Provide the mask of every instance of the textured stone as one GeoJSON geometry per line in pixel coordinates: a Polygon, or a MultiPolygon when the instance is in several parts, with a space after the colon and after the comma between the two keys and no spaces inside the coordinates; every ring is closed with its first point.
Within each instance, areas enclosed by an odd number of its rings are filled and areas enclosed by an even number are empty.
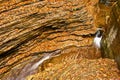
{"type": "MultiPolygon", "coordinates": [[[[74,0],[74,1],[65,0],[65,1],[59,0],[61,1],[47,0],[43,1],[33,0],[22,1],[14,0],[15,1],[9,0],[11,1],[1,1],[0,6],[0,58],[0,75],[1,73],[0,78],[4,80],[5,79],[16,79],[18,78],[16,77],[21,75],[22,69],[24,70],[24,66],[29,64],[34,65],[33,63],[36,62],[44,56],[44,53],[50,53],[55,51],[58,50],[65,51],[60,53],[60,54],[64,54],[67,50],[67,54],[64,55],[70,55],[74,54],[87,58],[96,58],[100,57],[100,54],[96,54],[96,49],[93,47],[92,42],[93,36],[96,28],[93,25],[93,18],[88,6],[85,6],[88,4],[87,0],[85,1],[74,0]],[[84,48],[82,50],[82,47],[86,47],[84,48]]],[[[93,6],[91,5],[93,4],[89,5],[89,6],[93,6]]],[[[28,75],[30,74],[26,74],[26,76],[28,75]]]]}
{"type": "Polygon", "coordinates": [[[112,58],[116,60],[115,61],[119,64],[118,65],[120,69],[120,43],[119,45],[120,41],[120,34],[119,36],[120,32],[119,29],[120,31],[120,25],[119,27],[120,23],[120,1],[117,2],[113,5],[112,10],[111,12],[109,21],[107,25],[108,27],[106,32],[105,33],[104,38],[102,42],[103,46],[103,52],[105,52],[101,55],[104,57],[112,58]]]}
{"type": "MultiPolygon", "coordinates": [[[[45,76],[44,73],[48,74],[46,70],[52,74],[54,73],[54,69],[56,72],[53,76],[52,78],[51,75],[47,76],[54,79],[54,77],[59,77],[59,75],[55,76],[58,73],[60,68],[60,74],[69,79],[67,76],[69,74],[65,74],[63,69],[65,69],[65,72],[70,71],[69,75],[75,73],[80,73],[84,71],[87,75],[91,67],[89,67],[89,63],[94,63],[90,66],[95,66],[95,67],[94,71],[98,72],[105,69],[106,73],[101,76],[99,76],[97,76],[104,80],[104,76],[110,75],[111,76],[110,80],[114,77],[118,79],[118,74],[117,67],[114,61],[107,59],[106,60],[102,59],[97,59],[101,57],[100,51],[93,46],[93,38],[96,31],[95,20],[94,16],[95,12],[94,10],[98,1],[99,0],[93,0],[95,1],[89,0],[55,0],[14,0],[4,1],[2,0],[0,3],[0,79],[3,80],[24,80],[27,76],[37,74],[39,75],[34,78],[39,80],[41,71],[43,71],[43,76],[45,76]],[[50,59],[49,59],[37,66],[39,67],[32,70],[31,70],[34,65],[38,62],[44,59],[46,55],[50,55],[50,59]],[[110,67],[107,65],[111,65],[109,64],[113,64],[112,69],[115,69],[115,71],[113,70],[107,73],[107,71],[110,67]],[[84,67],[85,65],[85,69],[81,70],[80,65],[84,67]],[[108,67],[106,67],[100,63],[105,63],[108,67]],[[98,70],[97,69],[99,65],[100,70],[98,70]],[[50,70],[52,69],[53,71],[50,70]]],[[[77,74],[73,76],[73,79],[76,79],[80,77],[77,74]]],[[[44,80],[45,77],[41,77],[44,80]]],[[[86,78],[84,77],[83,76],[83,80],[86,78]]],[[[101,73],[97,74],[101,75],[101,73]]]]}
{"type": "Polygon", "coordinates": [[[89,80],[87,79],[92,80],[101,79],[101,80],[105,79],[103,80],[115,80],[113,79],[119,80],[120,78],[118,74],[117,74],[119,71],[116,66],[118,65],[114,64],[114,61],[109,59],[100,59],[92,60],[86,59],[82,59],[78,58],[80,59],[74,58],[74,60],[72,56],[71,58],[70,56],[69,61],[64,59],[63,62],[62,62],[58,64],[54,64],[51,66],[48,67],[50,68],[45,68],[45,70],[43,71],[38,71],[40,72],[34,75],[30,75],[32,76],[27,77],[27,80],[52,80],[56,79],[61,80],[65,79],[76,80],[89,80]],[[53,67],[54,65],[54,69],[53,67]]]}

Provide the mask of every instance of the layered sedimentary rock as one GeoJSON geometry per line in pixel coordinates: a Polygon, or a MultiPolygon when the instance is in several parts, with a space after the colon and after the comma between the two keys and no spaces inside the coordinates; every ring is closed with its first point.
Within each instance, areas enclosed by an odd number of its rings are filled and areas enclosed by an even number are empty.
{"type": "Polygon", "coordinates": [[[97,0],[93,1],[88,0],[82,1],[84,0],[58,0],[60,1],[52,0],[24,0],[26,1],[18,0],[11,0],[9,1],[1,1],[0,6],[0,79],[3,80],[24,80],[27,76],[27,79],[31,80],[32,78],[35,80],[39,80],[40,77],[44,80],[48,75],[48,78],[56,79],[60,79],[59,75],[60,76],[64,75],[66,76],[61,79],[67,78],[69,79],[64,71],[69,71],[71,75],[72,74],[74,73],[74,67],[76,73],[78,72],[74,78],[78,78],[85,79],[85,77],[81,78],[82,75],[78,76],[81,72],[81,71],[84,72],[89,77],[93,75],[94,75],[91,79],[93,79],[95,75],[95,73],[99,77],[102,79],[118,79],[119,77],[118,75],[119,71],[116,64],[113,60],[107,59],[97,59],[101,57],[100,53],[93,45],[93,38],[96,31],[96,27],[94,23],[94,9],[96,6],[97,0]],[[92,72],[91,69],[92,65],[93,66],[92,70],[96,72],[92,74],[87,73],[92,72]],[[112,65],[112,69],[109,72],[110,67],[109,68],[110,63],[112,65]],[[50,56],[50,59],[45,61],[45,62],[41,61],[49,58],[48,55],[50,56]],[[44,63],[39,65],[37,63],[37,62],[41,63],[43,62],[44,63]],[[111,77],[107,78],[105,77],[109,75],[111,77]],[[37,69],[34,65],[38,65],[37,69]],[[81,66],[85,69],[82,70],[81,66]],[[105,64],[100,64],[103,62],[105,64]],[[59,69],[63,69],[61,70],[59,72],[59,69]],[[108,73],[104,73],[108,71],[109,71],[108,73]],[[104,75],[99,75],[102,73],[104,75]],[[95,59],[96,60],[91,60],[91,59],[95,59]],[[29,75],[33,75],[34,76],[29,76],[29,75]],[[113,72],[113,74],[110,73],[113,72]],[[51,73],[51,75],[48,74],[51,73]],[[88,69],[87,71],[85,70],[88,69]],[[97,74],[96,73],[98,70],[97,74]]]}
{"type": "Polygon", "coordinates": [[[95,49],[92,47],[92,37],[91,35],[95,33],[95,28],[93,25],[92,15],[91,15],[89,10],[84,1],[79,2],[79,0],[73,1],[67,1],[69,0],[63,1],[59,1],[55,2],[51,1],[41,1],[33,0],[23,1],[19,1],[15,0],[17,1],[12,1],[6,2],[8,1],[3,1],[1,2],[0,19],[1,17],[0,26],[0,57],[1,55],[0,63],[1,67],[0,71],[1,77],[5,76],[4,80],[7,77],[11,79],[17,79],[15,78],[21,74],[19,73],[24,67],[28,63],[34,63],[34,60],[38,60],[42,58],[43,53],[48,53],[48,54],[57,50],[60,50],[62,54],[67,51],[67,53],[75,54],[80,56],[85,55],[84,57],[93,58],[97,58],[93,56],[97,54],[93,51],[92,53],[90,49],[95,49]],[[84,54],[81,51],[87,50],[84,54]],[[4,76],[2,74],[6,73],[4,76]],[[89,54],[89,55],[86,54],[90,53],[89,54]],[[15,72],[18,71],[18,73],[15,72]]]}
{"type": "Polygon", "coordinates": [[[54,65],[53,65],[49,66],[49,65],[50,65],[50,62],[48,66],[47,64],[47,67],[50,66],[49,67],[49,68],[46,68],[44,71],[40,71],[40,72],[34,75],[32,75],[28,77],[27,76],[27,80],[51,80],[58,79],[62,80],[66,79],[75,80],[89,80],[102,79],[107,80],[114,79],[112,80],[117,79],[118,79],[119,75],[116,73],[119,72],[117,68],[116,69],[116,64],[114,64],[114,61],[107,59],[98,59],[94,60],[86,59],[82,59],[78,58],[80,59],[73,58],[75,59],[70,58],[72,59],[69,58],[69,62],[68,60],[64,60],[64,62],[54,65]]]}

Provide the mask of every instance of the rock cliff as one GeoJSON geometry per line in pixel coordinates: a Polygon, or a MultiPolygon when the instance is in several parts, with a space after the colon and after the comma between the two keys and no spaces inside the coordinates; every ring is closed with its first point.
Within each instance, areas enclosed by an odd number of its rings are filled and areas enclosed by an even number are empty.
{"type": "MultiPolygon", "coordinates": [[[[87,80],[102,79],[106,80],[111,79],[119,79],[119,71],[115,62],[113,59],[102,59],[101,56],[101,52],[97,49],[95,48],[93,44],[93,40],[95,33],[100,21],[97,22],[98,16],[96,13],[100,11],[100,6],[97,5],[98,1],[99,0],[93,0],[95,1],[89,0],[34,0],[0,0],[0,79],[3,80],[26,80],[24,79],[31,80],[49,80],[58,79],[65,80],[63,79],[82,80],[87,80]]],[[[105,22],[105,21],[101,23],[101,24],[105,22]]],[[[106,18],[101,18],[104,19],[106,18]]]]}
{"type": "Polygon", "coordinates": [[[106,24],[107,28],[107,29],[104,35],[104,37],[102,42],[103,48],[102,46],[103,54],[103,55],[101,56],[106,57],[110,58],[115,59],[115,60],[118,64],[119,68],[120,68],[120,54],[119,56],[120,52],[120,30],[119,32],[120,28],[120,1],[117,1],[117,2],[113,4],[112,8],[108,22],[107,26],[106,24]]]}

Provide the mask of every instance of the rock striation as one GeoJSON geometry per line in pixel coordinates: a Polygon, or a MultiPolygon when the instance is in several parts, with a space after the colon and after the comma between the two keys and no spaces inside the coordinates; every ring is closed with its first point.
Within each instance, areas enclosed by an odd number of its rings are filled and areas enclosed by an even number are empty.
{"type": "Polygon", "coordinates": [[[3,80],[23,80],[27,79],[30,80],[51,79],[49,80],[56,79],[67,79],[65,78],[71,79],[71,77],[76,80],[82,79],[84,80],[88,78],[93,80],[94,79],[106,79],[104,80],[113,79],[119,79],[119,71],[116,64],[114,60],[108,59],[100,59],[101,55],[100,51],[93,46],[93,41],[94,35],[96,31],[95,20],[95,9],[96,5],[98,2],[98,0],[93,1],[91,0],[35,0],[11,0],[7,1],[5,0],[1,0],[0,3],[0,79],[3,80]],[[36,68],[37,67],[33,65],[37,65],[39,66],[36,68]],[[41,63],[38,65],[37,62],[41,63]]]}

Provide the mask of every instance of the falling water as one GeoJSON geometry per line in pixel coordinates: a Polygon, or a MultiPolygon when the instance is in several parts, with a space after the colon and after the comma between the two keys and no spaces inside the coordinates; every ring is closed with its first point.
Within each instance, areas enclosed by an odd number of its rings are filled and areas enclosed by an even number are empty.
{"type": "Polygon", "coordinates": [[[58,56],[58,55],[61,51],[62,50],[57,50],[55,51],[54,51],[50,53],[44,53],[44,55],[41,59],[36,62],[32,63],[34,62],[32,62],[23,67],[19,74],[15,77],[15,76],[12,77],[6,80],[25,80],[25,78],[29,75],[30,75],[34,74],[36,69],[46,60],[50,59],[51,57],[58,56]]]}

